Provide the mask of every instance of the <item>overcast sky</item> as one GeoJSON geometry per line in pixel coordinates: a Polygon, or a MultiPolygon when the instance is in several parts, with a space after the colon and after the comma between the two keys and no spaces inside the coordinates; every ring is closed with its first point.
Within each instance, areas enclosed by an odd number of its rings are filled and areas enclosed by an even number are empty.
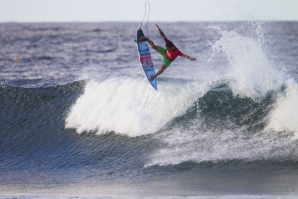
{"type": "MultiPolygon", "coordinates": [[[[137,22],[141,21],[145,13],[145,6],[146,0],[0,0],[0,22],[106,22],[117,21],[115,22],[132,21],[137,22]]],[[[259,20],[263,21],[267,20],[275,21],[277,20],[298,21],[298,0],[150,0],[150,16],[149,21],[173,22],[182,21],[232,21],[247,20],[252,21],[259,20]]]]}

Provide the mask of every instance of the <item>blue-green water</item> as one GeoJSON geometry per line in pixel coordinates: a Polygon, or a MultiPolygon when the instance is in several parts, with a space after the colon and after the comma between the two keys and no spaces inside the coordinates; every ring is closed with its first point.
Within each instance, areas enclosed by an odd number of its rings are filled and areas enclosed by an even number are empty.
{"type": "MultiPolygon", "coordinates": [[[[298,24],[285,22],[273,23],[240,22],[234,23],[163,23],[158,25],[183,53],[198,58],[197,62],[191,62],[180,57],[158,78],[158,91],[154,90],[146,80],[139,62],[134,38],[138,27],[137,23],[51,24],[0,24],[0,69],[1,73],[0,100],[0,198],[205,198],[295,198],[298,192],[298,150],[297,146],[298,130],[298,88],[297,84],[298,24]]],[[[151,40],[163,46],[164,42],[153,24],[148,24],[151,40]]],[[[151,50],[156,71],[163,60],[158,53],[151,50]]]]}

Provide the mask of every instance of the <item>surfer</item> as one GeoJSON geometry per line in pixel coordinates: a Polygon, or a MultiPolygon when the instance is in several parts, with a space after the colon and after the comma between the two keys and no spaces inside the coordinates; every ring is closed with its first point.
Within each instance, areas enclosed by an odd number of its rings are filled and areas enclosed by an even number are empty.
{"type": "Polygon", "coordinates": [[[144,36],[142,36],[138,39],[141,41],[147,41],[153,49],[157,51],[163,58],[163,62],[161,67],[157,73],[153,76],[151,76],[150,81],[152,81],[158,76],[163,73],[164,70],[175,60],[177,56],[180,56],[187,59],[191,61],[196,61],[197,59],[184,54],[173,44],[173,42],[168,39],[163,32],[159,27],[157,24],[155,24],[161,36],[164,40],[166,42],[165,47],[166,45],[166,49],[160,46],[155,45],[152,41],[144,36]]]}

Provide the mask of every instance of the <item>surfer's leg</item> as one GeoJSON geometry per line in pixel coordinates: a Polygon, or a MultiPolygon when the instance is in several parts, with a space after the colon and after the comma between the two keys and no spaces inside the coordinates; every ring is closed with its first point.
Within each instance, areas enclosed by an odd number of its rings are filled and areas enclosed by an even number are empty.
{"type": "Polygon", "coordinates": [[[141,36],[139,39],[139,41],[147,41],[154,50],[158,51],[158,46],[155,45],[153,41],[152,41],[148,38],[144,37],[146,36],[141,36]]]}
{"type": "Polygon", "coordinates": [[[162,65],[158,72],[153,76],[151,76],[150,81],[152,81],[158,76],[163,73],[163,71],[168,67],[164,64],[162,64],[162,65]]]}
{"type": "Polygon", "coordinates": [[[154,50],[159,51],[159,47],[153,43],[149,38],[148,41],[147,41],[154,50]]]}

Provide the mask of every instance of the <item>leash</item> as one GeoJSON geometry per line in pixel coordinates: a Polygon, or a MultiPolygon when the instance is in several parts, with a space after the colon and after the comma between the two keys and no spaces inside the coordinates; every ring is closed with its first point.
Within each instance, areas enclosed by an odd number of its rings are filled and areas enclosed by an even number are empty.
{"type": "Polygon", "coordinates": [[[143,21],[147,13],[147,3],[148,5],[148,9],[149,11],[147,20],[146,25],[146,29],[148,37],[146,38],[150,38],[149,37],[148,27],[147,27],[150,14],[150,5],[149,1],[146,1],[145,6],[145,13],[142,20],[140,24],[140,27],[138,28],[141,28],[143,21]]]}

